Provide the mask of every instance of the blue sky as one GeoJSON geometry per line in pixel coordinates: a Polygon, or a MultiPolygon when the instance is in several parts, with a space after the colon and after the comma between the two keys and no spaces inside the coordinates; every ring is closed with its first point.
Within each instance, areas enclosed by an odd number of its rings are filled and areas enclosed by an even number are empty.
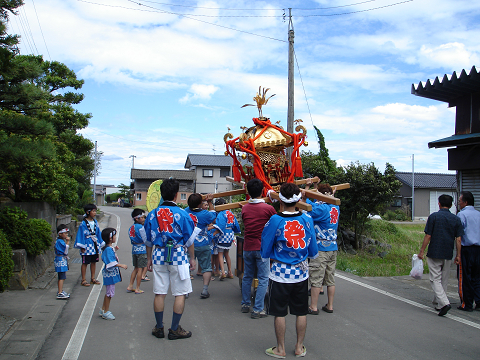
{"type": "Polygon", "coordinates": [[[428,142],[452,135],[454,131],[455,110],[447,108],[447,104],[411,95],[411,85],[465,69],[479,64],[480,48],[480,7],[470,0],[373,0],[265,1],[218,1],[38,0],[26,0],[19,16],[11,17],[9,31],[22,35],[20,53],[43,54],[44,58],[64,62],[86,83],[81,90],[86,98],[76,109],[93,114],[90,124],[82,133],[95,142],[104,154],[97,183],[117,184],[130,182],[131,155],[135,155],[135,167],[146,169],[182,169],[189,153],[222,154],[224,150],[223,136],[229,126],[236,137],[241,133],[240,126],[250,126],[258,113],[255,107],[239,108],[246,103],[251,103],[259,86],[271,88],[269,94],[276,94],[264,109],[264,115],[286,127],[287,110],[288,22],[283,22],[283,9],[292,8],[296,54],[299,68],[295,67],[295,119],[301,118],[309,136],[307,150],[318,152],[313,124],[322,130],[332,159],[342,166],[357,160],[363,163],[373,162],[382,172],[387,161],[400,171],[412,171],[411,155],[415,154],[415,171],[448,173],[446,149],[428,149],[428,142]]]}

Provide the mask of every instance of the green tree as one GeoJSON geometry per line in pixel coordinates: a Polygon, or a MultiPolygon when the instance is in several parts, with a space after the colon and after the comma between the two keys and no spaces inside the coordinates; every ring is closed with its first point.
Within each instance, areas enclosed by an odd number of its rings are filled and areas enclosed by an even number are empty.
{"type": "Polygon", "coordinates": [[[131,186],[126,185],[122,183],[120,183],[117,188],[119,189],[121,194],[122,194],[122,197],[126,198],[130,200],[131,200],[132,194],[130,187],[131,186]]]}
{"type": "Polygon", "coordinates": [[[350,189],[342,190],[334,195],[342,200],[340,219],[343,223],[353,228],[356,235],[355,240],[355,248],[359,249],[360,245],[359,239],[363,232],[365,224],[369,214],[374,214],[379,213],[382,208],[391,202],[401,186],[401,182],[396,179],[394,167],[387,162],[384,174],[372,163],[366,164],[360,164],[358,161],[343,168],[342,172],[337,175],[336,179],[336,183],[350,183],[350,189]]]}
{"type": "Polygon", "coordinates": [[[26,55],[19,55],[16,47],[18,36],[6,34],[6,24],[9,14],[15,14],[15,9],[22,5],[23,1],[12,1],[1,2],[0,23],[0,155],[3,161],[0,170],[0,191],[10,196],[17,201],[47,201],[55,205],[62,204],[62,209],[80,205],[83,193],[88,189],[94,166],[91,154],[93,143],[76,132],[87,126],[91,115],[78,112],[72,107],[83,100],[83,94],[72,91],[82,88],[83,80],[77,79],[76,74],[65,65],[55,61],[44,61],[42,56],[26,55]]]}

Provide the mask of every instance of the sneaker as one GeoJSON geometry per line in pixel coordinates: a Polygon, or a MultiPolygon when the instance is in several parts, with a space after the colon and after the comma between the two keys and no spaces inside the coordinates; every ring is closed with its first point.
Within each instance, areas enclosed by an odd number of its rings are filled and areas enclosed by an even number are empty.
{"type": "Polygon", "coordinates": [[[249,313],[250,311],[250,306],[245,304],[244,303],[241,307],[241,312],[244,313],[249,313]]]}
{"type": "Polygon", "coordinates": [[[263,310],[259,312],[253,311],[251,313],[251,318],[254,319],[263,318],[267,317],[267,315],[265,311],[266,310],[263,310]]]}
{"type": "Polygon", "coordinates": [[[174,331],[171,329],[169,329],[168,338],[169,340],[173,340],[187,338],[191,337],[192,333],[189,331],[184,330],[180,325],[179,325],[176,331],[174,331]]]}
{"type": "Polygon", "coordinates": [[[150,281],[150,280],[146,274],[145,278],[142,278],[141,281],[143,282],[150,281]]]}
{"type": "Polygon", "coordinates": [[[104,313],[105,313],[103,309],[100,308],[99,312],[99,316],[102,317],[103,317],[104,313]]]}
{"type": "Polygon", "coordinates": [[[164,328],[162,327],[163,328],[158,328],[155,326],[152,331],[152,335],[153,335],[158,338],[164,338],[164,328]]]}
{"type": "Polygon", "coordinates": [[[64,292],[60,293],[57,293],[57,294],[56,298],[59,299],[65,300],[69,299],[70,296],[64,292]]]}
{"type": "Polygon", "coordinates": [[[203,299],[209,298],[210,296],[209,292],[208,291],[204,292],[202,291],[201,295],[200,293],[200,298],[203,299]]]}
{"type": "Polygon", "coordinates": [[[115,320],[115,318],[113,314],[112,315],[111,311],[106,311],[108,312],[104,312],[104,314],[102,316],[103,319],[110,320],[115,320]]]}

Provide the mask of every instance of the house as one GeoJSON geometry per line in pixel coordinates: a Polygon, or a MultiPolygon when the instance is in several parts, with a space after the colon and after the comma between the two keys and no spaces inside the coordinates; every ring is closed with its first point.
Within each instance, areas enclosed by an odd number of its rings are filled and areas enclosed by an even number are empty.
{"type": "Polygon", "coordinates": [[[414,215],[415,219],[426,218],[432,213],[438,211],[438,197],[443,194],[451,195],[454,199],[454,206],[449,210],[456,215],[457,183],[455,174],[419,173],[414,173],[413,180],[411,172],[396,172],[396,178],[403,183],[398,195],[389,209],[394,210],[406,205],[410,210],[412,206],[412,180],[414,183],[414,204],[415,202],[414,215]]]}
{"type": "MultiPolygon", "coordinates": [[[[114,185],[96,184],[95,191],[95,203],[97,206],[104,205],[106,202],[106,195],[116,192],[117,192],[118,189],[114,185]]],[[[90,184],[92,191],[94,190],[94,184],[90,184]]]]}
{"type": "Polygon", "coordinates": [[[195,172],[195,193],[214,193],[228,191],[233,189],[233,185],[225,179],[227,176],[231,176],[233,161],[231,157],[222,155],[188,154],[185,164],[185,168],[195,172]]]}
{"type": "Polygon", "coordinates": [[[174,178],[178,180],[180,184],[179,190],[179,194],[177,198],[177,203],[183,204],[187,204],[187,200],[189,195],[195,192],[194,190],[195,172],[188,170],[157,170],[135,169],[131,169],[132,188],[134,191],[133,202],[133,206],[146,205],[146,202],[148,189],[152,182],[160,179],[163,180],[171,178],[174,178]]]}
{"type": "Polygon", "coordinates": [[[480,210],[480,76],[474,65],[468,75],[464,69],[459,76],[454,72],[450,77],[445,74],[441,81],[437,76],[434,81],[429,80],[423,85],[421,81],[416,88],[413,83],[411,92],[415,95],[447,103],[449,107],[456,107],[455,128],[455,133],[449,137],[428,142],[428,148],[448,148],[448,169],[457,171],[457,191],[469,191],[473,193],[475,200],[475,208],[480,210]]]}

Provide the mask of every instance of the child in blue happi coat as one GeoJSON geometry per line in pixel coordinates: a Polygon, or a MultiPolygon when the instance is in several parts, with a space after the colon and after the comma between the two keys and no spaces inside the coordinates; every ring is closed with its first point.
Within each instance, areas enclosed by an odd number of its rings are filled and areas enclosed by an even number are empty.
{"type": "Polygon", "coordinates": [[[145,241],[146,237],[144,226],[143,227],[146,218],[144,210],[137,208],[133,210],[131,215],[134,223],[129,230],[129,235],[132,246],[132,260],[134,268],[131,275],[129,284],[127,288],[127,292],[135,292],[135,294],[141,294],[145,291],[139,289],[141,282],[144,278],[143,274],[145,273],[147,266],[147,258],[145,241]],[[136,287],[133,288],[135,281],[136,278],[136,287]]]}
{"type": "Polygon", "coordinates": [[[115,318],[109,309],[111,299],[115,294],[115,283],[119,282],[122,280],[119,268],[127,269],[127,265],[121,264],[118,263],[118,258],[114,249],[116,238],[116,230],[112,228],[106,228],[100,233],[105,244],[101,251],[103,251],[101,257],[105,265],[102,271],[103,277],[103,282],[106,287],[106,293],[104,298],[103,305],[100,311],[100,316],[107,320],[115,320],[115,318]]]}
{"type": "Polygon", "coordinates": [[[62,224],[57,227],[57,231],[58,237],[55,243],[55,258],[54,260],[55,270],[58,274],[58,286],[57,299],[65,300],[70,298],[70,294],[67,294],[63,289],[63,285],[66,278],[66,273],[68,270],[68,257],[69,243],[70,239],[68,235],[69,230],[65,224],[62,224]]]}
{"type": "MultiPolygon", "coordinates": [[[[240,233],[241,231],[237,220],[234,214],[229,210],[224,210],[219,212],[218,212],[215,225],[214,226],[216,230],[213,235],[215,243],[217,244],[220,270],[220,280],[222,281],[227,277],[233,280],[233,274],[231,268],[231,260],[229,255],[229,251],[235,238],[234,233],[240,233]],[[228,269],[228,273],[225,275],[223,258],[225,257],[228,269]]],[[[219,198],[215,203],[215,206],[226,204],[226,202],[223,198],[219,198]]]]}

